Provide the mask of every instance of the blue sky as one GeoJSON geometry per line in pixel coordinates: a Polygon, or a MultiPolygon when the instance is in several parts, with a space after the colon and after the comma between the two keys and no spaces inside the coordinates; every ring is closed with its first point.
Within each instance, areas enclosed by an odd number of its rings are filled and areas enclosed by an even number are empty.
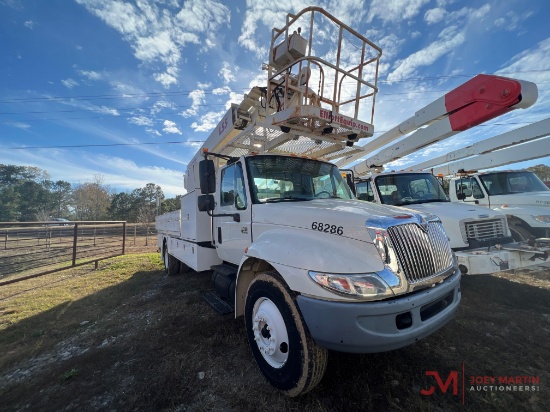
{"type": "MultiPolygon", "coordinates": [[[[111,0],[0,0],[0,163],[37,166],[48,171],[54,180],[66,180],[75,184],[91,181],[97,174],[115,191],[130,191],[151,182],[159,184],[168,197],[183,193],[182,175],[188,162],[233,101],[238,103],[252,86],[265,84],[265,74],[260,68],[267,58],[272,27],[283,27],[287,12],[297,12],[310,5],[321,6],[383,48],[374,121],[375,131],[387,130],[409,117],[420,108],[479,73],[496,74],[536,82],[539,90],[538,103],[526,110],[518,110],[454,137],[427,150],[438,155],[485,138],[546,118],[550,112],[550,4],[545,0],[470,0],[354,0],[301,2],[260,1],[164,0],[133,1],[111,0]]],[[[425,160],[427,154],[402,159],[394,165],[404,166],[425,160]]],[[[516,165],[522,167],[542,163],[550,165],[550,157],[516,165]]]]}

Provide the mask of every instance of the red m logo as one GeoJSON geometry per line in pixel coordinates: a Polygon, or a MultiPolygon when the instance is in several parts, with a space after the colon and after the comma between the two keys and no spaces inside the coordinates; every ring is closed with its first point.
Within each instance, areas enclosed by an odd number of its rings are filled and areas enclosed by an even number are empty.
{"type": "MultiPolygon", "coordinates": [[[[458,395],[458,371],[451,371],[445,383],[443,383],[442,379],[437,371],[426,371],[426,376],[434,376],[437,384],[439,387],[442,393],[446,393],[452,382],[453,384],[453,395],[458,395]]],[[[425,396],[429,396],[433,394],[435,390],[435,386],[432,386],[428,389],[421,389],[420,393],[425,396]]]]}

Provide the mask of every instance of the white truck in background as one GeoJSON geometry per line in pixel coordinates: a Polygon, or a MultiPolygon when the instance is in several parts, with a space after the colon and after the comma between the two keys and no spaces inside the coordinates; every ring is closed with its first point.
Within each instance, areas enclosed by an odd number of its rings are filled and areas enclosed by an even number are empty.
{"type": "Polygon", "coordinates": [[[359,120],[359,113],[373,113],[380,49],[361,35],[318,7],[310,7],[295,15],[288,15],[285,28],[273,30],[270,52],[267,87],[254,87],[241,104],[232,106],[197,154],[188,164],[181,210],[157,217],[158,242],[168,274],[192,269],[198,271],[212,270],[212,282],[217,295],[205,295],[214,306],[229,307],[236,317],[244,316],[248,341],[259,368],[270,383],[291,397],[310,391],[322,378],[327,362],[327,350],[360,353],[389,351],[411,344],[433,333],[453,318],[460,300],[460,274],[439,218],[429,215],[405,212],[397,208],[357,201],[335,165],[327,161],[358,151],[353,143],[373,134],[372,124],[359,120]],[[328,60],[312,55],[312,43],[319,27],[323,30],[335,30],[334,44],[322,43],[331,47],[328,60]],[[353,46],[345,64],[339,58],[343,39],[353,46]]]}
{"type": "MultiPolygon", "coordinates": [[[[469,204],[450,203],[438,179],[428,172],[396,171],[381,173],[382,165],[398,159],[430,144],[441,141],[452,135],[516,108],[528,108],[536,99],[536,86],[532,83],[494,76],[480,75],[453,90],[446,95],[418,111],[414,116],[370,142],[364,147],[372,149],[382,147],[380,151],[351,168],[356,178],[356,195],[360,199],[382,204],[401,206],[423,213],[431,213],[441,218],[451,245],[456,254],[462,272],[472,274],[492,273],[501,270],[522,268],[546,261],[548,257],[547,248],[514,242],[505,213],[469,204]],[[400,136],[416,130],[413,134],[390,146],[385,145],[400,136]]],[[[410,170],[420,170],[419,166],[412,166],[410,170]]],[[[345,165],[344,160],[338,163],[345,165]]]]}
{"type": "Polygon", "coordinates": [[[518,241],[526,241],[542,243],[544,239],[550,238],[550,190],[534,173],[523,170],[493,170],[481,173],[476,172],[481,169],[485,170],[533,159],[550,156],[550,118],[504,133],[414,166],[418,170],[429,170],[434,174],[440,176],[452,176],[449,186],[449,194],[451,201],[480,206],[506,214],[514,239],[518,241]]]}
{"type": "MultiPolygon", "coordinates": [[[[473,204],[506,214],[514,241],[526,241],[532,244],[550,242],[550,189],[532,172],[525,170],[496,170],[480,173],[472,173],[452,178],[449,187],[449,194],[452,202],[463,202],[473,204]]],[[[550,140],[545,144],[550,145],[550,140]]]]}

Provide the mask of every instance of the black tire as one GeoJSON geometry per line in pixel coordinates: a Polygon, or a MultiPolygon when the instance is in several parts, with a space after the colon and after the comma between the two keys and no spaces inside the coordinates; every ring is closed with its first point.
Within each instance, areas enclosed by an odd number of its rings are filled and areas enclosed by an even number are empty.
{"type": "Polygon", "coordinates": [[[192,271],[193,269],[191,268],[186,264],[181,261],[179,261],[179,273],[188,273],[192,271]]]}
{"type": "Polygon", "coordinates": [[[315,387],[320,381],[326,369],[328,354],[327,350],[316,345],[307,330],[292,293],[276,273],[272,272],[258,275],[252,281],[248,288],[245,307],[245,325],[250,346],[256,361],[265,378],[275,387],[291,397],[297,396],[307,392],[315,387]]]}
{"type": "Polygon", "coordinates": [[[509,226],[509,228],[514,241],[518,242],[525,241],[529,240],[529,239],[534,237],[529,230],[522,226],[518,224],[514,224],[509,226]]]}
{"type": "Polygon", "coordinates": [[[173,256],[168,253],[168,250],[165,246],[163,254],[163,259],[165,267],[166,273],[168,276],[172,276],[178,274],[180,270],[180,261],[173,256]]]}

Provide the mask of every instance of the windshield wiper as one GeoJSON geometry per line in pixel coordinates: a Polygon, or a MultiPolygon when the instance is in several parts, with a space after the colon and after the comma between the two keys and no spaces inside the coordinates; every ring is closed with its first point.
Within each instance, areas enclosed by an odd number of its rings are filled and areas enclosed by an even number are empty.
{"type": "Polygon", "coordinates": [[[426,199],[422,202],[424,203],[433,202],[450,202],[450,200],[445,199],[441,199],[435,198],[437,199],[426,199]]]}
{"type": "Polygon", "coordinates": [[[308,201],[313,199],[311,198],[291,196],[286,197],[274,198],[269,198],[263,199],[263,203],[274,203],[288,201],[308,201]]]}

